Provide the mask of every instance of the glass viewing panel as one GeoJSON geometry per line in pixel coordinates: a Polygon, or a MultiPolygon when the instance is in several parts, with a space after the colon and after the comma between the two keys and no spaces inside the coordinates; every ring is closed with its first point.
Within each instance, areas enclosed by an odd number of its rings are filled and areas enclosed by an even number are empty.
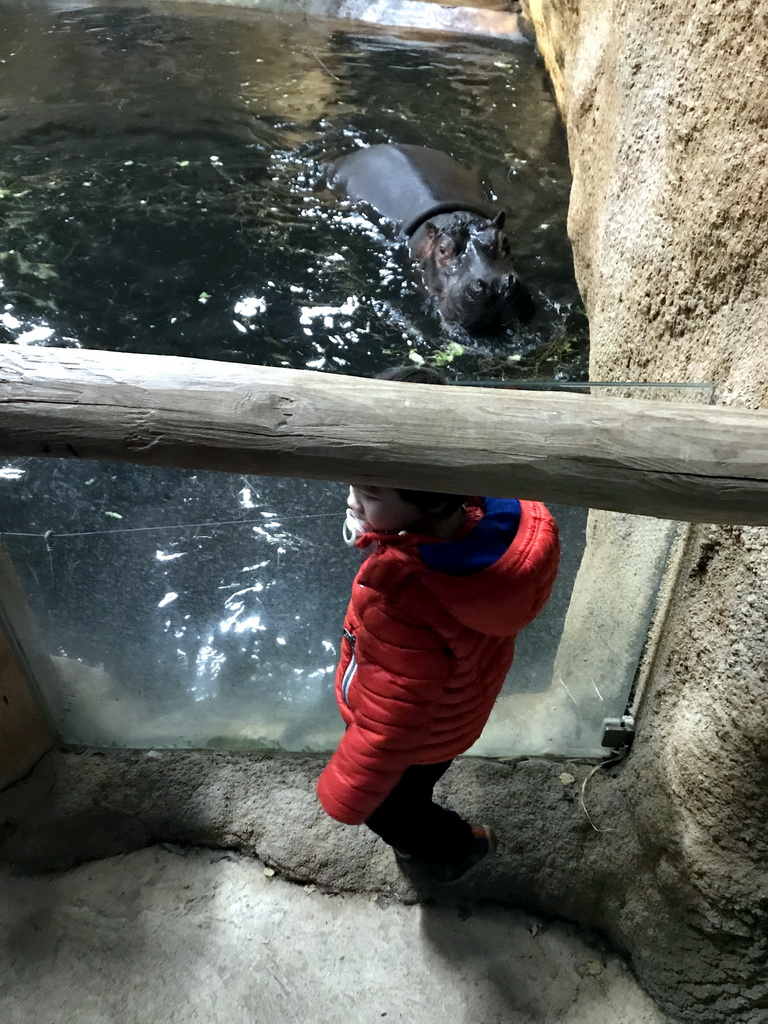
{"type": "MultiPolygon", "coordinates": [[[[227,4],[84,3],[0,0],[7,60],[0,61],[0,336],[5,342],[204,358],[366,376],[414,359],[444,367],[451,381],[581,381],[587,374],[589,337],[566,228],[571,179],[564,129],[533,46],[521,41],[373,30],[354,23],[310,17],[294,2],[279,13],[227,4]],[[505,211],[516,264],[538,310],[530,322],[505,325],[490,344],[438,320],[392,227],[329,187],[329,160],[382,141],[421,145],[443,151],[480,175],[493,208],[505,211]]],[[[69,744],[328,750],[341,729],[331,690],[342,618],[359,555],[341,543],[345,488],[339,484],[30,459],[0,463],[0,602],[63,740],[69,744]]],[[[637,663],[674,525],[606,513],[588,520],[584,509],[555,508],[563,539],[563,564],[555,593],[543,616],[521,636],[514,669],[476,753],[598,753],[601,719],[622,711],[637,663]]],[[[618,393],[707,401],[708,389],[618,387],[618,393]]]]}
{"type": "MultiPolygon", "coordinates": [[[[343,484],[66,460],[14,459],[0,467],[3,547],[0,567],[3,614],[26,659],[62,741],[72,745],[323,751],[333,748],[342,728],[332,689],[343,615],[361,554],[341,541],[346,492],[343,484]]],[[[553,595],[543,614],[520,636],[514,664],[485,733],[471,752],[490,756],[541,754],[599,755],[602,720],[624,712],[677,523],[614,513],[599,513],[601,522],[588,526],[587,509],[551,505],[561,530],[562,566],[553,595]]],[[[697,385],[601,385],[548,383],[537,388],[707,403],[711,389],[697,385]]]]}

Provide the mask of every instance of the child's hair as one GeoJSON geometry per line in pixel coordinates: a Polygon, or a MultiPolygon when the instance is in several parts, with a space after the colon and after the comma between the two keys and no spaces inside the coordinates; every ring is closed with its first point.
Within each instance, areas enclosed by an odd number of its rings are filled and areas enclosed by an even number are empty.
{"type": "MultiPolygon", "coordinates": [[[[466,495],[450,494],[443,494],[436,492],[395,488],[402,499],[417,507],[423,514],[444,518],[451,516],[457,509],[461,507],[466,499],[466,495]]],[[[446,378],[437,370],[428,366],[407,365],[389,368],[375,375],[377,379],[414,383],[447,385],[446,378]]]]}

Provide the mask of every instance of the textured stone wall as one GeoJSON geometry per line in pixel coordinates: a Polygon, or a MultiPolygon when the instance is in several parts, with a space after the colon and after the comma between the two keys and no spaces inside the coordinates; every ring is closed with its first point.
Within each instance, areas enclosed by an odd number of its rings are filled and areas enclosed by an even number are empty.
{"type": "MultiPolygon", "coordinates": [[[[768,28],[765,7],[744,0],[673,3],[660,0],[529,0],[528,9],[567,124],[573,179],[569,222],[577,276],[591,324],[593,379],[714,381],[717,403],[768,408],[768,28]]],[[[656,949],[638,942],[639,918],[630,925],[625,938],[645,983],[668,1005],[693,1020],[768,1020],[768,973],[765,946],[768,906],[765,869],[768,843],[768,530],[712,527],[693,530],[643,708],[638,744],[625,774],[638,838],[669,920],[660,928],[656,949]]]]}

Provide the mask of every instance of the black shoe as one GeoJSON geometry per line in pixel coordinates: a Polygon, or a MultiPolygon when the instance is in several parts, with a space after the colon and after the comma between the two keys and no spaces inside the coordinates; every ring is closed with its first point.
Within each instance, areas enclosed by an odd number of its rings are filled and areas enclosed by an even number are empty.
{"type": "Polygon", "coordinates": [[[496,834],[490,826],[473,827],[470,851],[461,862],[443,864],[421,860],[395,848],[398,861],[430,881],[440,884],[453,884],[463,878],[489,856],[495,855],[498,844],[496,834]]]}

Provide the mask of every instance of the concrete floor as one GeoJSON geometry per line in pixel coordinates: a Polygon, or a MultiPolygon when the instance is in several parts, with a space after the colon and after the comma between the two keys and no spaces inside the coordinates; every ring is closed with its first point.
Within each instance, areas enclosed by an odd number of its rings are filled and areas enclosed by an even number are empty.
{"type": "Polygon", "coordinates": [[[158,847],[88,864],[59,875],[0,879],[0,1021],[8,1024],[298,1024],[538,1024],[667,1024],[618,958],[592,948],[569,926],[542,921],[524,913],[452,902],[431,906],[409,906],[363,896],[331,895],[269,875],[258,860],[199,850],[184,855],[158,847]]]}

